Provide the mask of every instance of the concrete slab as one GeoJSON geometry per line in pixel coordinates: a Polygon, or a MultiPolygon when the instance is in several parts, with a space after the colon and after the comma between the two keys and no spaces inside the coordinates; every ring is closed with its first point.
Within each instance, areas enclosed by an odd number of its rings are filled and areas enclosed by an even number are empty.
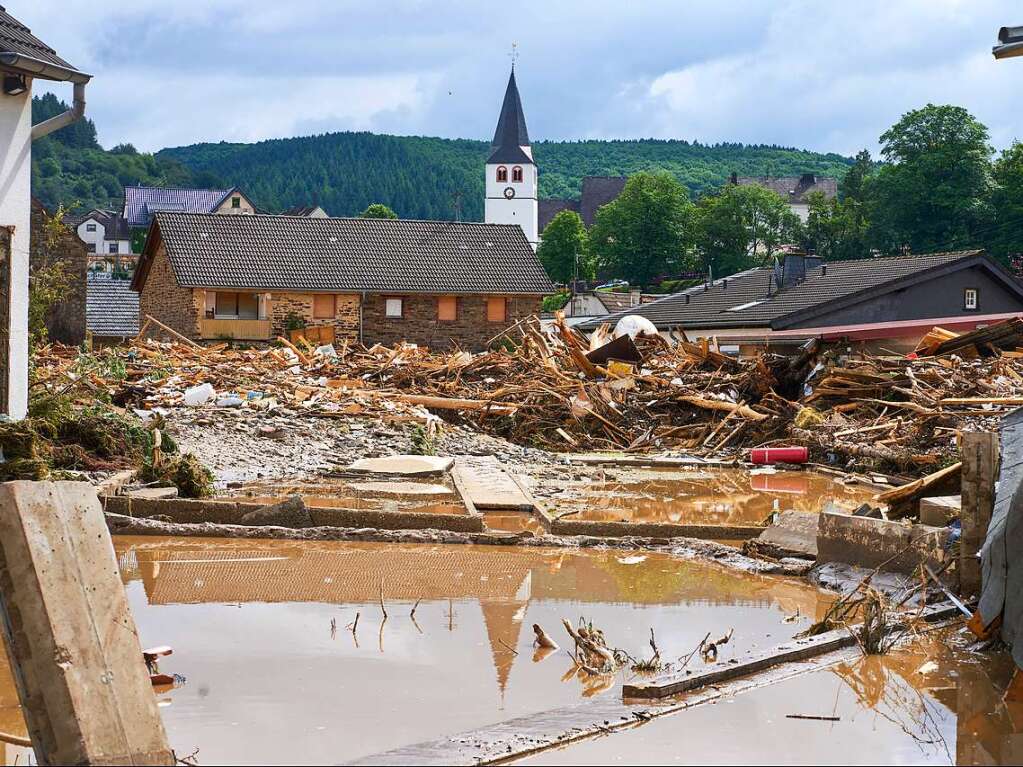
{"type": "Polygon", "coordinates": [[[434,476],[441,475],[450,470],[455,460],[449,457],[410,455],[395,455],[383,457],[359,459],[347,467],[349,471],[367,474],[381,474],[407,476],[434,476]]]}
{"type": "Polygon", "coordinates": [[[632,455],[608,453],[610,454],[577,454],[568,456],[569,462],[587,465],[604,465],[648,467],[718,467],[735,466],[739,462],[733,459],[719,459],[703,458],[692,456],[666,456],[632,455]]]}
{"type": "Polygon", "coordinates": [[[474,507],[479,510],[507,510],[530,511],[534,508],[534,504],[511,475],[505,471],[501,463],[494,456],[459,456],[455,462],[454,472],[457,473],[457,484],[464,498],[466,495],[474,507]]]}
{"type": "Polygon", "coordinates": [[[948,529],[922,525],[910,525],[897,522],[823,511],[819,518],[817,542],[818,562],[842,562],[868,568],[879,568],[885,571],[912,574],[923,560],[938,570],[944,562],[948,529]]]}
{"type": "Polygon", "coordinates": [[[961,511],[961,495],[941,496],[920,499],[920,524],[941,527],[946,526],[951,519],[958,517],[961,511]]]}
{"type": "Polygon", "coordinates": [[[394,481],[371,481],[367,482],[356,482],[349,485],[353,490],[361,493],[377,495],[400,497],[429,497],[434,498],[454,495],[453,491],[444,485],[412,482],[394,481]]]}
{"type": "Polygon", "coordinates": [[[0,571],[2,626],[21,705],[39,764],[175,764],[142,657],[142,651],[96,489],[90,483],[18,481],[0,484],[0,571]]]}
{"type": "Polygon", "coordinates": [[[770,556],[782,557],[793,556],[812,559],[816,559],[818,554],[817,539],[819,516],[816,514],[792,510],[780,512],[776,522],[766,529],[757,539],[757,549],[770,556]]]}
{"type": "Polygon", "coordinates": [[[139,488],[126,491],[123,495],[135,499],[169,499],[178,497],[178,488],[174,487],[150,487],[148,488],[139,488]]]}

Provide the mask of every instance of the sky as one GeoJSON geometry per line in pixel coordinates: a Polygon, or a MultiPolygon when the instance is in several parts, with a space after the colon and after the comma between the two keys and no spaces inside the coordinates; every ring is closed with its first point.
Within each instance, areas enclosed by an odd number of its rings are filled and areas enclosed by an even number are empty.
{"type": "MultiPolygon", "coordinates": [[[[963,106],[990,128],[992,145],[1000,149],[1023,137],[1023,58],[996,62],[990,52],[1000,26],[1023,24],[1023,8],[1006,0],[858,0],[854,2],[668,2],[660,0],[467,1],[379,0],[373,3],[324,0],[213,2],[190,0],[5,0],[6,9],[77,67],[95,75],[87,90],[87,114],[95,121],[104,147],[127,141],[144,151],[208,141],[244,142],[345,130],[480,139],[492,137],[515,46],[517,75],[531,140],[670,138],[716,142],[765,143],[852,155],[864,147],[876,152],[878,136],[907,111],[933,102],[963,106]]],[[[69,102],[70,85],[51,88],[69,102]]]]}

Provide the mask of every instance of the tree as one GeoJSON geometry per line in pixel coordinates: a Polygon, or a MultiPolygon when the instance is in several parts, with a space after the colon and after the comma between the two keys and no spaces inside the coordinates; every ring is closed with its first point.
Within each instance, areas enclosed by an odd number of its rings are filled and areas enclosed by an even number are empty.
{"type": "Polygon", "coordinates": [[[879,248],[891,252],[901,252],[907,248],[915,252],[947,250],[972,244],[991,216],[990,198],[992,186],[989,160],[992,153],[986,128],[962,107],[929,105],[909,112],[880,137],[882,157],[888,162],[864,184],[872,226],[872,237],[879,248]]]}
{"type": "Polygon", "coordinates": [[[696,205],[696,245],[701,257],[703,269],[710,269],[715,277],[724,276],[756,266],[770,259],[782,244],[796,242],[801,239],[800,222],[783,198],[772,190],[755,185],[737,185],[727,184],[716,194],[702,197],[696,205]]]}
{"type": "Polygon", "coordinates": [[[992,255],[1006,263],[1023,253],[1023,145],[1016,141],[1011,147],[1003,151],[993,165],[992,174],[995,185],[992,196],[992,207],[997,224],[986,232],[986,247],[992,255]]]}
{"type": "Polygon", "coordinates": [[[593,275],[587,251],[587,233],[579,214],[570,210],[562,210],[554,216],[543,232],[537,255],[551,279],[556,282],[567,283],[577,276],[582,279],[590,279],[593,275]]]}
{"type": "Polygon", "coordinates": [[[838,196],[841,201],[852,199],[863,201],[865,193],[865,183],[874,170],[874,164],[868,150],[864,149],[857,153],[854,162],[840,182],[838,188],[838,196]]]}
{"type": "Polygon", "coordinates": [[[609,271],[610,276],[623,278],[634,284],[647,285],[658,275],[683,268],[687,262],[691,241],[693,207],[686,189],[669,172],[651,173],[643,172],[630,177],[618,198],[598,210],[595,222],[590,232],[590,247],[600,269],[609,271]]]}
{"type": "Polygon", "coordinates": [[[358,217],[365,218],[388,219],[398,219],[397,214],[390,208],[383,204],[377,203],[373,203],[360,213],[358,217]]]}
{"type": "Polygon", "coordinates": [[[811,251],[825,260],[841,260],[870,257],[869,222],[866,217],[864,204],[856,197],[848,196],[843,200],[836,198],[827,198],[822,192],[814,192],[808,197],[809,207],[808,218],[802,229],[803,234],[802,245],[807,251],[811,251]]]}

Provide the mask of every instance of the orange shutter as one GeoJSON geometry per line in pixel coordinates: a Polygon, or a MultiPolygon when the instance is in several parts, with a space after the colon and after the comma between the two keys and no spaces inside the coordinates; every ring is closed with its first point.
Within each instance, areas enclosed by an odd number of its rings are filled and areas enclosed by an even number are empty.
{"type": "Polygon", "coordinates": [[[329,319],[335,317],[335,296],[331,294],[315,294],[313,301],[313,317],[316,319],[329,319]]]}
{"type": "Polygon", "coordinates": [[[507,300],[502,297],[488,297],[487,302],[487,320],[491,322],[505,322],[507,318],[507,300]]]}
{"type": "Polygon", "coordinates": [[[453,296],[443,296],[438,298],[438,321],[455,321],[457,318],[457,298],[453,296]]]}

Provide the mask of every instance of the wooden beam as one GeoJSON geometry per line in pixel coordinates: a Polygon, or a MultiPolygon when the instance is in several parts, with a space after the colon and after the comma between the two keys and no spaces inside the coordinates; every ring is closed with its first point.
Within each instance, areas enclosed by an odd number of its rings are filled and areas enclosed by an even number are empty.
{"type": "Polygon", "coordinates": [[[993,510],[998,466],[999,446],[997,434],[985,432],[965,432],[962,436],[962,498],[960,519],[962,525],[959,568],[960,578],[960,594],[964,596],[979,595],[981,590],[981,565],[978,554],[985,539],[993,510]]]}
{"type": "Polygon", "coordinates": [[[174,337],[186,344],[199,349],[203,348],[201,345],[190,339],[156,319],[147,313],[145,316],[146,324],[153,323],[174,337]]]}
{"type": "Polygon", "coordinates": [[[96,492],[89,483],[62,482],[50,483],[20,481],[0,484],[0,609],[3,631],[21,705],[39,764],[166,764],[175,765],[145,666],[137,631],[120,578],[113,546],[96,492]]]}

